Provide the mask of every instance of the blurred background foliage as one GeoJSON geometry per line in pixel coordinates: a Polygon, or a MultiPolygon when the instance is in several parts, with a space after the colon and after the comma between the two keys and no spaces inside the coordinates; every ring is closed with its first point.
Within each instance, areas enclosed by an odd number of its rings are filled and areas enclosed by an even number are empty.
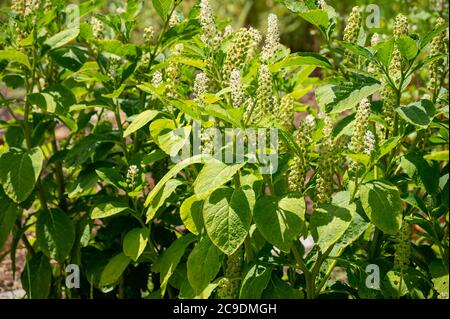
{"type": "MultiPolygon", "coordinates": [[[[235,29],[244,26],[252,26],[262,31],[266,29],[267,17],[269,13],[278,14],[281,34],[281,42],[293,51],[319,51],[322,39],[313,26],[291,12],[285,7],[284,2],[302,2],[302,0],[210,0],[211,4],[215,10],[216,16],[224,25],[231,24],[235,29]]],[[[448,0],[379,0],[375,1],[371,0],[325,0],[328,4],[334,7],[339,15],[340,23],[335,32],[342,32],[352,7],[358,5],[365,9],[370,5],[377,5],[380,10],[380,28],[371,31],[383,34],[389,34],[388,26],[392,24],[395,17],[399,12],[407,16],[413,31],[423,35],[434,27],[434,22],[439,15],[448,20],[448,0]]],[[[135,34],[135,40],[142,38],[140,34],[145,27],[152,25],[158,31],[162,23],[152,6],[151,0],[144,0],[142,13],[138,18],[135,34]]],[[[199,0],[184,0],[176,16],[181,20],[186,17],[188,13],[199,0]]],[[[123,1],[115,0],[104,0],[103,11],[114,12],[121,9],[123,1]]],[[[8,10],[11,0],[0,0],[0,10],[8,10]]],[[[371,13],[366,12],[366,16],[371,13]]],[[[75,3],[80,1],[71,1],[75,3]]]]}

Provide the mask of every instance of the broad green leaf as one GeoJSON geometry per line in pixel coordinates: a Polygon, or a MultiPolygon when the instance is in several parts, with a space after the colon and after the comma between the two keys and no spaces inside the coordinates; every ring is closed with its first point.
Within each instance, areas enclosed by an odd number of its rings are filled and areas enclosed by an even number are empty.
{"type": "Polygon", "coordinates": [[[426,160],[443,161],[449,161],[449,152],[447,149],[446,151],[442,151],[434,152],[430,154],[425,155],[424,157],[426,160]]]}
{"type": "Polygon", "coordinates": [[[412,103],[406,106],[402,106],[395,109],[402,118],[406,121],[414,125],[424,129],[428,128],[428,127],[433,119],[435,114],[435,108],[433,102],[426,100],[420,100],[420,101],[412,103]]]}
{"type": "Polygon", "coordinates": [[[70,218],[60,209],[52,209],[50,210],[45,210],[40,212],[37,219],[36,228],[36,238],[39,246],[46,256],[52,259],[55,259],[61,262],[65,260],[69,255],[75,240],[75,228],[70,218]]]}
{"type": "Polygon", "coordinates": [[[391,58],[394,47],[394,39],[390,39],[390,40],[380,42],[375,46],[376,52],[375,56],[384,66],[384,67],[388,68],[390,63],[391,58]]]}
{"type": "Polygon", "coordinates": [[[149,239],[149,228],[135,228],[128,232],[125,237],[123,241],[123,251],[126,256],[130,258],[134,261],[137,261],[140,256],[144,251],[149,239]]]}
{"type": "Polygon", "coordinates": [[[109,217],[120,213],[129,209],[128,205],[125,202],[117,200],[112,199],[109,201],[98,204],[93,208],[91,216],[92,219],[109,217]]]}
{"type": "Polygon", "coordinates": [[[147,207],[152,202],[159,192],[169,180],[176,176],[179,172],[188,166],[193,164],[204,163],[212,158],[202,155],[196,155],[196,156],[186,159],[180,162],[173,167],[169,171],[158,183],[151,191],[148,195],[144,205],[147,207]]]}
{"type": "Polygon", "coordinates": [[[257,299],[261,298],[262,293],[267,286],[271,278],[272,268],[261,264],[254,264],[247,272],[244,277],[242,281],[240,292],[240,299],[257,299]]]}
{"type": "Polygon", "coordinates": [[[43,254],[40,252],[35,255],[27,262],[25,267],[21,275],[21,279],[22,285],[27,294],[30,299],[45,299],[49,297],[52,280],[52,270],[49,259],[43,254]]]}
{"type": "Polygon", "coordinates": [[[173,157],[177,155],[181,149],[190,143],[190,137],[191,127],[189,126],[176,129],[175,125],[172,120],[166,119],[159,119],[152,122],[150,126],[150,132],[157,145],[167,154],[173,157]]]}
{"type": "Polygon", "coordinates": [[[212,161],[204,165],[204,166],[198,175],[194,183],[194,188],[197,198],[202,199],[208,196],[213,191],[222,186],[233,178],[233,176],[246,164],[244,163],[236,164],[232,165],[228,165],[220,161],[216,160],[217,161],[212,161]]]}
{"type": "Polygon", "coordinates": [[[171,9],[173,5],[174,0],[152,0],[153,5],[157,13],[161,18],[164,22],[168,18],[168,14],[169,14],[171,9]]]}
{"type": "Polygon", "coordinates": [[[124,133],[124,137],[126,137],[130,135],[149,123],[151,121],[157,116],[159,112],[154,110],[147,110],[136,116],[136,117],[132,122],[127,128],[124,133]]]}
{"type": "Polygon", "coordinates": [[[40,148],[34,148],[30,151],[24,151],[17,149],[12,149],[0,155],[0,181],[5,192],[11,199],[17,203],[23,202],[31,194],[40,175],[42,168],[44,157],[40,148]]]}
{"type": "Polygon", "coordinates": [[[14,224],[22,209],[13,202],[5,195],[0,186],[0,250],[1,250],[14,226],[14,224]]]}
{"type": "Polygon", "coordinates": [[[377,161],[389,153],[398,146],[402,138],[401,136],[396,136],[398,137],[392,137],[383,141],[378,145],[376,146],[375,155],[375,161],[377,161]]]}
{"type": "Polygon", "coordinates": [[[365,214],[363,210],[359,201],[349,205],[350,199],[350,192],[346,191],[342,191],[344,192],[339,192],[334,195],[332,200],[332,204],[349,209],[352,215],[352,219],[350,223],[345,231],[336,243],[330,255],[333,256],[339,256],[343,249],[358,239],[370,225],[370,222],[366,220],[364,216],[365,214]]]}
{"type": "Polygon", "coordinates": [[[146,214],[147,218],[147,220],[150,220],[154,218],[159,208],[163,206],[164,205],[167,198],[175,191],[178,186],[183,184],[180,180],[174,179],[172,179],[167,182],[161,190],[154,198],[152,202],[151,202],[146,214]]]}
{"type": "Polygon", "coordinates": [[[271,72],[276,72],[283,68],[295,67],[300,66],[315,66],[328,69],[332,67],[331,63],[326,58],[321,55],[314,53],[300,52],[302,53],[298,53],[292,54],[285,58],[283,60],[272,65],[269,68],[271,72]]]}
{"type": "MultiPolygon", "coordinates": [[[[424,158],[422,153],[417,151],[418,152],[409,153],[402,157],[400,164],[408,176],[412,178],[419,177],[421,181],[425,187],[428,193],[433,194],[438,192],[440,172],[438,162],[428,161],[424,158]]],[[[419,186],[420,184],[419,180],[418,182],[419,186]]]]}
{"type": "Polygon", "coordinates": [[[96,173],[101,180],[106,182],[111,185],[119,189],[123,188],[124,178],[120,173],[117,168],[103,168],[105,167],[94,170],[96,173]]]}
{"type": "Polygon", "coordinates": [[[297,14],[301,17],[312,24],[318,27],[322,27],[326,28],[329,24],[330,23],[328,15],[324,10],[318,9],[314,9],[316,10],[310,10],[305,12],[301,12],[297,14]]]}
{"type": "Polygon", "coordinates": [[[203,207],[203,218],[206,230],[212,242],[226,254],[231,255],[242,245],[248,233],[250,226],[252,217],[251,204],[254,200],[254,193],[249,187],[234,189],[230,187],[223,187],[214,191],[205,201],[203,207]]]}
{"type": "Polygon", "coordinates": [[[272,274],[271,278],[267,287],[263,292],[262,299],[304,299],[304,294],[300,289],[296,289],[284,281],[280,279],[276,274],[272,274]]]}
{"type": "Polygon", "coordinates": [[[161,268],[160,278],[161,296],[164,296],[170,277],[171,277],[185,252],[186,248],[196,239],[196,236],[192,234],[188,234],[179,238],[174,242],[171,245],[164,253],[161,258],[160,264],[161,268]]]}
{"type": "Polygon", "coordinates": [[[291,193],[280,199],[270,196],[264,196],[257,200],[254,210],[254,219],[258,230],[266,240],[278,248],[285,252],[290,252],[292,241],[301,233],[305,226],[304,220],[305,206],[304,198],[295,193],[291,193]]]}
{"type": "Polygon", "coordinates": [[[317,102],[322,110],[328,113],[338,113],[353,108],[359,104],[361,100],[373,94],[381,89],[382,85],[376,79],[360,75],[356,82],[345,82],[338,84],[327,84],[318,88],[316,92],[317,102]]]}
{"type": "Polygon", "coordinates": [[[196,195],[194,195],[184,200],[180,208],[180,216],[183,223],[186,228],[195,235],[199,235],[203,227],[202,213],[203,209],[203,205],[204,201],[197,198],[196,195]]]}
{"type": "Polygon", "coordinates": [[[44,45],[46,45],[50,47],[50,49],[55,49],[63,46],[73,40],[78,36],[80,30],[77,28],[70,28],[72,29],[67,29],[62,31],[47,39],[44,43],[44,45]]]}
{"type": "Polygon", "coordinates": [[[365,48],[354,43],[342,41],[340,41],[339,44],[349,51],[357,55],[365,58],[370,60],[373,59],[373,55],[372,52],[365,48]]]}
{"type": "Polygon", "coordinates": [[[122,252],[112,257],[106,265],[101,274],[100,281],[100,286],[108,286],[113,285],[118,282],[123,273],[131,262],[131,259],[122,252]]]}
{"type": "Polygon", "coordinates": [[[136,46],[132,44],[125,44],[119,41],[120,40],[92,40],[96,44],[100,51],[104,52],[108,52],[127,59],[127,60],[132,61],[139,55],[139,51],[140,49],[136,46]]]}
{"type": "Polygon", "coordinates": [[[9,62],[13,61],[21,64],[25,66],[29,69],[31,69],[31,66],[28,59],[27,55],[19,51],[12,49],[7,49],[5,50],[1,50],[0,53],[0,61],[2,60],[6,60],[9,62]]]}
{"type": "Polygon", "coordinates": [[[397,41],[396,42],[397,46],[400,52],[406,59],[411,60],[417,55],[418,51],[417,43],[410,37],[408,36],[402,36],[395,40],[397,41]]]}
{"type": "Polygon", "coordinates": [[[211,241],[206,235],[199,242],[192,251],[189,256],[187,262],[187,277],[191,286],[197,293],[203,291],[216,276],[221,268],[223,254],[211,241]]]}
{"type": "Polygon", "coordinates": [[[376,225],[379,229],[388,234],[394,235],[400,230],[402,219],[402,208],[400,195],[398,189],[394,186],[383,181],[372,181],[360,186],[359,194],[363,208],[372,223],[376,225]]]}
{"type": "Polygon", "coordinates": [[[347,192],[340,194],[334,196],[339,196],[330,204],[321,204],[315,209],[311,216],[310,222],[311,232],[316,243],[320,248],[322,252],[326,251],[342,237],[351,223],[353,216],[355,213],[356,208],[355,204],[349,204],[349,197],[347,192]],[[341,201],[339,197],[343,197],[341,201]]]}

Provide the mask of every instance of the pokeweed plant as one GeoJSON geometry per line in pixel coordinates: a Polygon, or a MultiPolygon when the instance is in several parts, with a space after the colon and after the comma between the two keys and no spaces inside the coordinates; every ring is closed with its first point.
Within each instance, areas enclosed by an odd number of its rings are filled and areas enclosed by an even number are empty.
{"type": "Polygon", "coordinates": [[[448,72],[447,21],[437,16],[434,31],[422,35],[411,32],[406,16],[399,14],[384,35],[373,34],[363,26],[363,9],[355,6],[340,33],[340,16],[324,1],[282,1],[290,11],[317,27],[325,45],[321,53],[292,52],[280,43],[277,16],[270,13],[264,33],[247,26],[236,30],[216,18],[207,0],[198,1],[185,16],[179,10],[180,0],[152,0],[153,7],[164,25],[158,35],[149,23],[141,33],[136,22],[143,1],[118,2],[114,12],[99,13],[104,1],[87,1],[75,6],[60,0],[36,1],[16,0],[5,13],[0,42],[1,80],[8,89],[1,93],[3,144],[0,159],[0,246],[13,234],[9,250],[13,262],[20,241],[29,252],[21,278],[28,298],[316,298],[448,298],[448,72]],[[302,98],[314,89],[317,105],[302,98]],[[345,279],[337,279],[337,268],[346,271],[345,279]]]}

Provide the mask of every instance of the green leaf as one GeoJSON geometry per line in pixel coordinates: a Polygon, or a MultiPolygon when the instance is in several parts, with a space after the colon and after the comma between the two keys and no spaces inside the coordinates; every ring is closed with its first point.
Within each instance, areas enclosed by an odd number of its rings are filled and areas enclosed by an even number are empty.
{"type": "Polygon", "coordinates": [[[180,162],[173,167],[158,183],[151,191],[148,195],[146,200],[144,206],[150,205],[157,195],[159,191],[163,188],[165,184],[182,170],[188,166],[193,164],[204,163],[209,158],[202,155],[196,155],[196,156],[186,159],[180,162]]]}
{"type": "Polygon", "coordinates": [[[352,215],[352,219],[350,223],[345,231],[336,243],[330,255],[333,256],[339,256],[343,249],[355,241],[366,231],[370,224],[365,218],[365,214],[359,201],[357,201],[353,204],[349,205],[350,199],[350,192],[346,191],[342,191],[335,194],[332,200],[332,204],[349,209],[352,215]]]}
{"type": "Polygon", "coordinates": [[[374,58],[372,52],[365,48],[354,43],[342,41],[339,41],[339,44],[346,49],[351,52],[359,56],[363,57],[369,60],[373,59],[374,58]]]}
{"type": "Polygon", "coordinates": [[[126,137],[130,135],[149,123],[151,121],[157,116],[159,112],[154,110],[147,110],[136,116],[136,117],[132,122],[127,128],[124,133],[124,137],[126,137]]]}
{"type": "Polygon", "coordinates": [[[170,11],[173,6],[173,1],[175,0],[152,0],[153,5],[157,13],[161,18],[164,21],[166,21],[170,12],[170,11]]]}
{"type": "Polygon", "coordinates": [[[123,188],[122,184],[124,179],[122,175],[120,173],[117,168],[100,168],[95,170],[96,173],[101,180],[106,182],[111,185],[119,189],[123,188]]]}
{"type": "Polygon", "coordinates": [[[11,149],[0,156],[0,181],[6,194],[14,201],[17,203],[23,202],[31,194],[40,175],[42,168],[44,157],[40,148],[34,148],[30,151],[22,151],[18,149],[11,149]]]}
{"type": "Polygon", "coordinates": [[[125,255],[133,260],[133,261],[137,261],[140,256],[144,251],[149,239],[149,228],[135,228],[127,233],[123,241],[123,251],[125,255]]]}
{"type": "Polygon", "coordinates": [[[30,299],[45,299],[49,297],[52,278],[52,270],[49,259],[43,254],[39,252],[30,259],[27,263],[21,275],[21,279],[22,285],[27,294],[30,299]]]}
{"type": "Polygon", "coordinates": [[[430,162],[423,158],[423,154],[420,152],[414,152],[406,155],[402,157],[400,164],[405,171],[408,176],[412,178],[418,176],[425,187],[428,193],[433,194],[438,193],[439,183],[439,179],[440,175],[438,163],[434,162],[430,162]]]}
{"type": "Polygon", "coordinates": [[[50,49],[55,49],[63,46],[73,40],[78,36],[80,30],[77,28],[70,28],[72,29],[67,29],[62,31],[47,39],[44,43],[44,45],[46,45],[50,47],[50,49]]]}
{"type": "Polygon", "coordinates": [[[181,259],[186,249],[191,243],[195,241],[196,236],[192,234],[187,234],[177,239],[164,253],[161,258],[161,271],[160,278],[161,296],[164,296],[167,285],[170,278],[174,272],[181,259]]]}
{"type": "Polygon", "coordinates": [[[120,213],[130,208],[128,206],[125,202],[117,200],[110,200],[112,201],[105,202],[98,204],[93,208],[91,216],[92,219],[103,218],[109,217],[120,213]]]}
{"type": "Polygon", "coordinates": [[[395,109],[402,118],[406,121],[414,125],[424,129],[428,128],[428,127],[433,119],[436,111],[433,102],[426,100],[420,100],[420,101],[412,103],[407,106],[402,106],[395,109]]]}
{"type": "Polygon", "coordinates": [[[324,10],[318,9],[314,9],[316,10],[310,10],[305,12],[301,12],[297,14],[301,17],[312,24],[318,27],[322,27],[327,28],[330,22],[329,19],[328,15],[324,10]]]}
{"type": "Polygon", "coordinates": [[[258,264],[254,264],[247,272],[243,278],[241,287],[240,292],[240,299],[259,299],[267,286],[271,278],[272,268],[264,265],[258,264]]]}
{"type": "Polygon", "coordinates": [[[323,253],[325,252],[343,236],[351,223],[354,213],[356,209],[355,204],[349,204],[348,201],[339,204],[334,203],[328,204],[321,204],[316,208],[311,216],[310,223],[312,235],[316,243],[320,248],[323,253]]]}
{"type": "Polygon", "coordinates": [[[402,138],[401,136],[396,136],[398,137],[392,137],[383,141],[378,145],[376,146],[375,155],[375,161],[378,161],[387,154],[389,153],[398,146],[402,138]]]}
{"type": "Polygon", "coordinates": [[[190,142],[190,137],[191,127],[189,126],[177,129],[176,130],[175,125],[172,120],[166,119],[159,119],[152,122],[150,126],[150,132],[157,145],[167,154],[171,156],[176,156],[179,152],[186,144],[190,142]]]}
{"type": "Polygon", "coordinates": [[[232,165],[228,165],[218,160],[214,161],[214,160],[205,165],[198,175],[194,183],[194,188],[197,198],[202,199],[208,196],[213,191],[220,187],[232,179],[235,174],[246,164],[244,163],[236,164],[232,165]]]}
{"type": "Polygon", "coordinates": [[[1,250],[14,226],[14,224],[22,209],[18,206],[8,198],[0,187],[0,250],[1,250]]]}
{"type": "Polygon", "coordinates": [[[199,235],[203,227],[202,213],[203,209],[203,205],[204,201],[197,199],[196,195],[194,195],[184,200],[180,208],[180,216],[183,223],[186,228],[195,235],[199,235]]]}
{"type": "Polygon", "coordinates": [[[391,60],[392,54],[394,47],[394,39],[390,39],[390,40],[380,42],[375,46],[376,52],[375,56],[384,66],[384,67],[388,68],[391,60]]]}
{"type": "Polygon", "coordinates": [[[366,98],[381,89],[382,85],[376,79],[360,75],[358,79],[354,82],[342,82],[339,84],[329,84],[319,87],[316,92],[317,101],[321,109],[328,113],[338,113],[353,108],[360,103],[362,99],[366,98]]]}
{"type": "Polygon", "coordinates": [[[9,62],[13,62],[13,61],[21,64],[25,66],[29,69],[31,69],[31,66],[28,59],[27,55],[19,51],[12,49],[8,49],[4,50],[0,50],[0,61],[2,60],[6,60],[9,62]]]}
{"type": "Polygon", "coordinates": [[[36,225],[36,235],[39,246],[46,256],[52,259],[55,259],[61,262],[65,260],[69,255],[75,240],[75,228],[70,218],[60,209],[43,210],[39,213],[36,225]]]}
{"type": "Polygon", "coordinates": [[[118,282],[121,276],[132,260],[122,252],[112,257],[106,265],[101,274],[100,281],[100,286],[109,286],[113,285],[118,282]]]}
{"type": "Polygon", "coordinates": [[[395,40],[397,41],[396,42],[397,46],[401,54],[408,60],[412,60],[417,54],[419,49],[418,49],[416,41],[414,41],[411,37],[407,36],[402,36],[395,40]]]}
{"type": "Polygon", "coordinates": [[[180,181],[175,179],[171,179],[166,183],[165,184],[163,188],[155,197],[153,201],[151,202],[146,214],[147,218],[147,220],[150,220],[154,218],[157,212],[160,207],[165,204],[166,199],[173,193],[178,186],[184,184],[180,181]]]}
{"type": "Polygon", "coordinates": [[[192,251],[189,256],[187,262],[187,277],[192,288],[198,293],[204,290],[210,282],[214,280],[220,269],[222,264],[222,253],[211,241],[206,235],[199,242],[192,251]]]}
{"type": "Polygon", "coordinates": [[[132,61],[139,55],[140,49],[136,46],[132,44],[125,44],[117,40],[93,40],[93,41],[99,49],[99,51],[104,52],[108,52],[127,59],[127,60],[132,61]]]}
{"type": "Polygon", "coordinates": [[[402,219],[402,207],[401,200],[398,189],[394,186],[383,181],[372,181],[360,186],[359,194],[363,208],[372,223],[376,225],[379,229],[388,234],[394,235],[400,230],[402,219]]]}
{"type": "Polygon", "coordinates": [[[267,287],[263,292],[262,299],[304,299],[304,295],[302,291],[294,288],[290,285],[284,281],[280,279],[276,274],[272,274],[271,279],[267,287]]]}
{"type": "Polygon", "coordinates": [[[203,208],[203,219],[208,235],[214,244],[227,255],[231,255],[242,245],[248,233],[252,219],[251,204],[254,200],[254,192],[248,187],[234,189],[230,187],[223,187],[214,191],[205,201],[203,208]]]}
{"type": "Polygon", "coordinates": [[[426,160],[443,161],[449,161],[449,152],[447,149],[446,151],[442,151],[434,152],[430,154],[425,155],[424,157],[426,160]]]}
{"type": "Polygon", "coordinates": [[[295,67],[300,66],[315,66],[328,69],[332,68],[332,66],[328,59],[316,53],[301,52],[299,53],[292,54],[285,58],[283,60],[272,65],[269,68],[271,72],[276,72],[283,68],[295,67]]]}
{"type": "Polygon", "coordinates": [[[254,211],[254,219],[258,230],[266,240],[278,248],[285,252],[289,252],[291,247],[292,241],[301,233],[305,226],[304,222],[305,206],[304,198],[295,193],[291,193],[280,199],[270,196],[264,196],[257,200],[254,211]]]}

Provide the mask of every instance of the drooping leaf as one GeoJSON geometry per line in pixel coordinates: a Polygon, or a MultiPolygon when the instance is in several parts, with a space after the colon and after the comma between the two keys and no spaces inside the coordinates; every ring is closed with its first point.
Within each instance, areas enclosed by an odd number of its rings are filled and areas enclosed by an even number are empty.
{"type": "Polygon", "coordinates": [[[246,164],[244,163],[236,164],[232,165],[228,165],[222,162],[217,160],[218,161],[212,161],[206,164],[202,169],[198,175],[194,183],[194,188],[197,198],[201,199],[208,196],[211,192],[222,186],[226,183],[233,178],[233,176],[246,164]]]}
{"type": "Polygon", "coordinates": [[[0,155],[0,181],[5,192],[11,199],[17,203],[23,202],[32,192],[35,186],[35,184],[41,173],[44,157],[40,148],[34,148],[29,151],[24,151],[17,149],[12,149],[0,155]]]}
{"type": "Polygon", "coordinates": [[[91,216],[92,219],[109,217],[120,213],[129,209],[128,205],[124,202],[119,200],[110,199],[109,201],[100,203],[95,206],[92,211],[91,216]]]}
{"type": "Polygon", "coordinates": [[[114,284],[118,282],[123,273],[131,262],[131,259],[122,252],[112,257],[106,265],[101,274],[100,281],[100,286],[109,286],[114,284]]]}
{"type": "Polygon", "coordinates": [[[174,0],[152,0],[152,1],[154,8],[163,21],[167,21],[166,20],[171,9],[173,5],[174,0]]]}
{"type": "Polygon", "coordinates": [[[36,238],[40,248],[47,257],[60,261],[64,261],[69,255],[75,240],[75,228],[70,218],[60,209],[43,210],[39,213],[36,225],[36,238]]]}
{"type": "Polygon", "coordinates": [[[267,286],[271,278],[272,268],[261,264],[253,264],[247,272],[243,278],[240,291],[240,299],[259,299],[267,286]]]}
{"type": "Polygon", "coordinates": [[[149,239],[149,228],[135,228],[127,233],[123,241],[123,251],[126,256],[130,258],[134,261],[136,261],[144,251],[149,239]]]}
{"type": "Polygon", "coordinates": [[[363,208],[369,218],[379,229],[388,234],[395,235],[399,230],[401,226],[402,216],[402,208],[400,195],[398,189],[394,186],[383,181],[372,181],[360,186],[359,194],[363,208]]]}
{"type": "Polygon", "coordinates": [[[254,219],[258,230],[267,241],[283,251],[290,252],[292,241],[301,233],[305,226],[304,222],[305,206],[304,198],[298,194],[292,193],[280,199],[270,196],[264,196],[257,200],[254,211],[254,219]]]}
{"type": "Polygon", "coordinates": [[[161,296],[164,296],[169,280],[179,263],[186,249],[196,238],[196,236],[192,234],[188,234],[179,238],[174,242],[171,245],[164,253],[161,258],[161,271],[160,275],[161,289],[161,296]]]}
{"type": "Polygon", "coordinates": [[[401,106],[395,109],[402,118],[406,121],[412,124],[421,128],[426,129],[430,124],[435,114],[435,108],[432,102],[428,100],[420,100],[420,101],[412,103],[406,106],[401,106]]]}
{"type": "Polygon", "coordinates": [[[199,235],[201,230],[203,227],[203,221],[202,217],[203,207],[203,200],[200,200],[194,195],[186,199],[185,199],[180,208],[180,216],[183,223],[186,228],[195,235],[199,235]]]}
{"type": "Polygon", "coordinates": [[[21,208],[8,198],[0,187],[0,250],[1,250],[11,231],[12,230],[17,217],[20,215],[21,208]]]}
{"type": "Polygon", "coordinates": [[[81,29],[77,28],[71,28],[62,31],[58,33],[47,39],[43,44],[47,46],[51,49],[55,49],[63,46],[73,40],[77,37],[81,29]]]}
{"type": "Polygon", "coordinates": [[[234,189],[230,187],[223,187],[214,191],[205,201],[203,207],[203,218],[206,230],[212,242],[226,254],[231,255],[242,245],[248,233],[251,222],[251,203],[254,202],[254,194],[252,189],[248,187],[234,189]]]}
{"type": "Polygon", "coordinates": [[[211,241],[208,236],[202,238],[189,255],[187,263],[187,277],[192,288],[197,292],[203,291],[216,276],[220,269],[222,264],[222,253],[211,241]]]}
{"type": "Polygon", "coordinates": [[[179,185],[183,184],[180,180],[174,179],[167,181],[164,186],[162,190],[157,194],[152,202],[151,202],[146,214],[147,214],[147,219],[149,220],[153,219],[157,212],[160,207],[164,204],[166,200],[175,190],[179,185]]]}
{"type": "Polygon", "coordinates": [[[136,116],[136,117],[133,121],[127,128],[124,133],[124,137],[126,137],[130,135],[149,123],[151,121],[157,116],[159,112],[155,110],[147,110],[136,116]]]}
{"type": "Polygon", "coordinates": [[[5,50],[1,50],[0,53],[0,61],[2,60],[6,60],[9,62],[13,61],[21,64],[25,66],[29,69],[31,69],[31,66],[28,59],[27,55],[19,51],[12,49],[7,49],[5,50]]]}
{"type": "Polygon", "coordinates": [[[43,253],[39,252],[30,259],[27,263],[21,275],[21,279],[22,285],[27,294],[30,299],[45,299],[49,297],[51,285],[52,271],[49,259],[43,253]]]}

